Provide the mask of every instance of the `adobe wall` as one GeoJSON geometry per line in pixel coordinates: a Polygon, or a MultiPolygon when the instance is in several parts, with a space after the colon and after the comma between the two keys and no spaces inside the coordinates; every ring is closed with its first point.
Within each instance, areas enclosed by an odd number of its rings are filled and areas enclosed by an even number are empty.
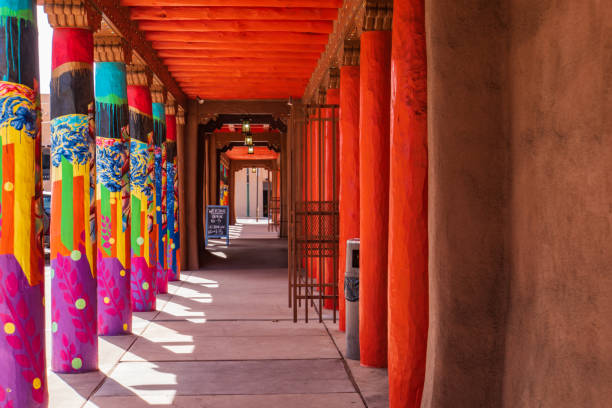
{"type": "Polygon", "coordinates": [[[430,327],[423,407],[548,407],[605,406],[612,398],[609,385],[612,381],[612,274],[609,269],[612,259],[612,92],[611,12],[609,3],[596,0],[525,1],[431,0],[427,3],[430,177],[430,327]]]}

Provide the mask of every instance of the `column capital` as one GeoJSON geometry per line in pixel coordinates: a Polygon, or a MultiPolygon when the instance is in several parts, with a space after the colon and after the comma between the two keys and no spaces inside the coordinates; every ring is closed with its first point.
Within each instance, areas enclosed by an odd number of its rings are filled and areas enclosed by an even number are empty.
{"type": "Polygon", "coordinates": [[[328,89],[339,89],[340,73],[339,68],[335,67],[330,67],[329,70],[329,78],[328,89]]]}
{"type": "Polygon", "coordinates": [[[344,40],[343,51],[343,66],[358,66],[360,63],[360,39],[357,37],[350,37],[344,40]]]}
{"type": "Polygon", "coordinates": [[[166,102],[165,107],[165,114],[168,115],[172,115],[176,116],[176,102],[172,94],[168,93],[166,102]]]}
{"type": "Polygon", "coordinates": [[[44,0],[44,10],[48,17],[49,24],[54,28],[78,28],[89,29],[96,32],[100,27],[102,15],[82,0],[44,0]]]}
{"type": "Polygon", "coordinates": [[[167,93],[163,85],[155,82],[150,86],[152,101],[154,103],[158,103],[165,104],[166,102],[167,97],[167,93]]]}
{"type": "Polygon", "coordinates": [[[117,35],[100,34],[94,34],[94,62],[122,62],[129,65],[131,63],[132,55],[129,44],[121,37],[117,35]]]}
{"type": "Polygon", "coordinates": [[[327,91],[326,88],[322,87],[319,90],[317,97],[317,104],[322,105],[326,103],[326,95],[327,91]]]}
{"type": "Polygon", "coordinates": [[[177,125],[185,125],[185,113],[182,107],[180,106],[179,105],[177,112],[176,118],[177,122],[177,125]]]}
{"type": "Polygon", "coordinates": [[[393,0],[366,0],[363,27],[363,31],[390,31],[392,28],[393,4],[393,0]]]}
{"type": "Polygon", "coordinates": [[[133,86],[145,86],[149,87],[152,82],[152,74],[146,65],[138,64],[129,64],[126,68],[127,80],[127,84],[133,86]]]}

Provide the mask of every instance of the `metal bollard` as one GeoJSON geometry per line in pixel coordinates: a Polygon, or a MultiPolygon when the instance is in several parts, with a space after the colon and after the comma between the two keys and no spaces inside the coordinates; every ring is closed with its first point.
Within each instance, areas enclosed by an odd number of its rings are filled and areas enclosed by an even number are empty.
{"type": "Polygon", "coordinates": [[[347,240],[346,264],[344,285],[346,305],[346,358],[356,360],[360,360],[359,333],[359,250],[360,242],[359,238],[347,240]]]}

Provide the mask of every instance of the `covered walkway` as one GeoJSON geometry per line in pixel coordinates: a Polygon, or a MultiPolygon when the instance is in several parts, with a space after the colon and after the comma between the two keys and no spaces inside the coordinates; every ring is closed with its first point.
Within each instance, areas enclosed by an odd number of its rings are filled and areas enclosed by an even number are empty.
{"type": "Polygon", "coordinates": [[[357,362],[344,360],[340,352],[344,347],[344,337],[329,319],[323,323],[293,323],[291,312],[287,305],[287,243],[261,224],[244,223],[239,221],[232,229],[232,240],[229,248],[213,241],[209,250],[213,256],[205,271],[185,271],[180,282],[170,282],[169,294],[158,296],[158,311],[134,313],[133,335],[100,337],[100,371],[80,374],[49,374],[51,407],[133,407],[156,406],[201,407],[313,407],[321,405],[328,407],[383,407],[388,405],[386,370],[362,368],[357,362]]]}

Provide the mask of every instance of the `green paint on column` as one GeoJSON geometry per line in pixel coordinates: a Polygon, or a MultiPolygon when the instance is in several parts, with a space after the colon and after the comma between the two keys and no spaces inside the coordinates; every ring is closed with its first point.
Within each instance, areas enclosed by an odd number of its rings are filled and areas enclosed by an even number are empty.
{"type": "Polygon", "coordinates": [[[138,238],[141,233],[141,203],[140,199],[133,195],[131,197],[131,212],[132,216],[131,223],[131,247],[135,256],[140,257],[142,252],[141,249],[141,245],[138,244],[138,238]]]}
{"type": "Polygon", "coordinates": [[[65,247],[71,252],[74,248],[74,229],[73,224],[74,213],[73,202],[74,198],[73,191],[73,165],[64,157],[62,157],[61,166],[62,175],[61,208],[61,240],[65,247]]]}
{"type": "MultiPolygon", "coordinates": [[[[103,225],[101,227],[102,236],[101,238],[105,241],[110,238],[112,234],[111,217],[110,192],[104,185],[100,185],[101,197],[101,212],[103,225]],[[108,225],[104,225],[104,223],[108,223],[108,225]],[[104,238],[106,235],[106,239],[104,238]]],[[[105,251],[107,255],[111,256],[111,250],[110,246],[103,246],[103,250],[105,251]]]]}

